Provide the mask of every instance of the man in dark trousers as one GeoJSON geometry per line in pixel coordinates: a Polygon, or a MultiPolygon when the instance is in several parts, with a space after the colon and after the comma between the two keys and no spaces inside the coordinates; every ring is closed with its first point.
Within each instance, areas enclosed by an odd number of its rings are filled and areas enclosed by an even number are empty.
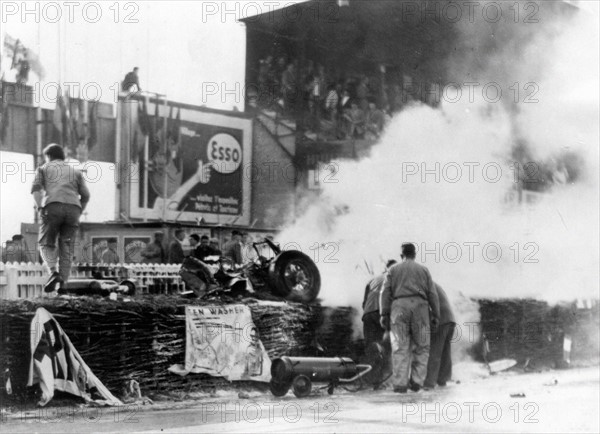
{"type": "Polygon", "coordinates": [[[373,278],[366,286],[363,303],[363,315],[362,319],[363,323],[363,332],[366,351],[369,351],[378,346],[383,349],[383,358],[384,362],[381,367],[381,373],[375,379],[375,383],[380,383],[389,373],[389,361],[390,355],[386,345],[383,342],[385,331],[381,326],[380,321],[380,297],[385,275],[390,267],[398,262],[394,260],[389,260],[386,265],[386,270],[381,274],[373,278]]]}
{"type": "Polygon", "coordinates": [[[49,279],[44,288],[47,293],[55,290],[57,286],[67,282],[69,278],[74,249],[75,240],[79,229],[79,219],[90,198],[90,194],[81,172],[77,169],[65,162],[65,154],[62,146],[55,144],[50,144],[43,151],[46,163],[37,169],[31,191],[39,214],[41,223],[39,235],[40,253],[51,274],[49,279]]]}
{"type": "Polygon", "coordinates": [[[427,376],[424,383],[424,388],[429,389],[434,388],[436,384],[443,387],[451,379],[452,373],[451,344],[456,324],[451,305],[444,290],[436,283],[434,283],[435,288],[438,295],[440,307],[440,322],[438,328],[432,333],[428,365],[427,370],[427,376]]]}
{"type": "Polygon", "coordinates": [[[169,245],[168,254],[168,263],[173,264],[181,264],[185,258],[182,243],[185,238],[185,231],[182,229],[176,229],[174,234],[175,238],[169,245]]]}
{"type": "Polygon", "coordinates": [[[420,390],[426,377],[430,345],[430,329],[437,326],[439,322],[439,301],[429,269],[415,262],[416,248],[413,243],[404,243],[402,247],[402,256],[403,262],[392,266],[386,275],[383,286],[381,302],[381,327],[391,332],[394,392],[401,393],[406,393],[409,387],[416,392],[420,390]]]}

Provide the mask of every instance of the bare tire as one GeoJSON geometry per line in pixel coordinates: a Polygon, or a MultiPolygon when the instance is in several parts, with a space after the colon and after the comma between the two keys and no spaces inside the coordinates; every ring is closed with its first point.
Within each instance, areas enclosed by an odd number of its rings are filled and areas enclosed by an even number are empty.
{"type": "Polygon", "coordinates": [[[312,386],[311,380],[307,376],[303,375],[299,375],[295,377],[292,383],[292,389],[295,396],[299,398],[307,397],[310,394],[312,386]]]}
{"type": "Polygon", "coordinates": [[[297,301],[307,303],[312,302],[317,296],[320,290],[320,274],[318,269],[312,260],[306,255],[298,251],[286,251],[281,253],[271,265],[269,270],[269,274],[272,288],[274,293],[291,301],[297,301]]]}

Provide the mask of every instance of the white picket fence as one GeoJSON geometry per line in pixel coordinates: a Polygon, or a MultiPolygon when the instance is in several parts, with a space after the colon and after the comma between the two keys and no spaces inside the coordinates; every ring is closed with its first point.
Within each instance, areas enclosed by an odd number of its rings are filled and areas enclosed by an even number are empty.
{"type": "MultiPolygon", "coordinates": [[[[160,293],[170,293],[175,287],[177,292],[185,291],[185,285],[179,274],[180,264],[102,264],[103,278],[114,280],[118,282],[128,279],[135,282],[137,294],[150,292],[150,290],[160,293]]],[[[0,263],[0,299],[31,299],[45,295],[43,288],[48,278],[48,273],[44,265],[31,263],[0,263]]],[[[71,278],[92,278],[92,267],[85,271],[80,271],[75,265],[71,271],[71,278]]]]}
{"type": "Polygon", "coordinates": [[[43,288],[48,279],[48,274],[46,269],[43,265],[30,263],[0,263],[0,299],[31,299],[44,295],[43,288]]]}

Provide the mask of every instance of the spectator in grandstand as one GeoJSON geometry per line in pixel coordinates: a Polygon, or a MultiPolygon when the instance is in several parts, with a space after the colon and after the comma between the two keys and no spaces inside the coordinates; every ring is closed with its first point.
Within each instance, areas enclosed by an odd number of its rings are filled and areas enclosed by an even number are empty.
{"type": "Polygon", "coordinates": [[[350,109],[345,111],[344,118],[346,122],[347,128],[346,133],[347,137],[354,138],[363,138],[365,131],[365,113],[359,107],[357,101],[352,101],[350,109]]]}
{"type": "Polygon", "coordinates": [[[368,85],[369,81],[368,77],[363,76],[360,81],[356,89],[356,97],[358,101],[358,107],[364,112],[368,111],[368,105],[369,89],[368,85]]]}
{"type": "Polygon", "coordinates": [[[335,122],[337,115],[338,109],[338,105],[340,100],[340,96],[338,92],[338,86],[332,84],[328,88],[327,95],[325,99],[325,108],[326,118],[330,121],[335,122]]]}
{"type": "Polygon", "coordinates": [[[385,113],[380,109],[376,105],[373,101],[369,101],[369,109],[366,115],[366,136],[371,139],[378,138],[383,130],[385,123],[385,113]]]}
{"type": "Polygon", "coordinates": [[[296,73],[296,68],[294,63],[289,63],[285,71],[282,75],[281,86],[282,84],[282,92],[284,103],[284,108],[288,114],[294,114],[298,104],[299,95],[297,74],[296,73]]]}

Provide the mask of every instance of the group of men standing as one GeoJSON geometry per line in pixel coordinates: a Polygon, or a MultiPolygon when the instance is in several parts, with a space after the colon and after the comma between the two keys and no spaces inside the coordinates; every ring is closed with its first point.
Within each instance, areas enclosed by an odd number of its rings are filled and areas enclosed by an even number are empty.
{"type": "Polygon", "coordinates": [[[382,387],[390,376],[394,392],[405,393],[410,389],[417,392],[422,388],[431,389],[437,385],[444,386],[451,378],[452,372],[451,349],[451,340],[454,333],[455,319],[450,303],[443,289],[433,281],[429,269],[415,262],[416,248],[411,242],[402,245],[402,263],[397,263],[394,259],[387,262],[385,272],[371,280],[365,290],[363,324],[364,336],[367,350],[377,348],[383,356],[382,370],[380,377],[377,381],[376,389],[382,387]]]}
{"type": "MultiPolygon", "coordinates": [[[[174,238],[169,244],[166,250],[163,243],[164,237],[163,232],[159,231],[155,232],[153,241],[147,245],[141,253],[144,262],[149,263],[166,263],[173,264],[182,263],[185,258],[184,248],[183,244],[186,234],[184,229],[179,228],[174,231],[174,238]]],[[[219,241],[215,238],[211,239],[206,235],[191,234],[188,239],[191,247],[190,255],[204,261],[207,256],[221,256],[221,251],[219,248],[219,241]]]]}

